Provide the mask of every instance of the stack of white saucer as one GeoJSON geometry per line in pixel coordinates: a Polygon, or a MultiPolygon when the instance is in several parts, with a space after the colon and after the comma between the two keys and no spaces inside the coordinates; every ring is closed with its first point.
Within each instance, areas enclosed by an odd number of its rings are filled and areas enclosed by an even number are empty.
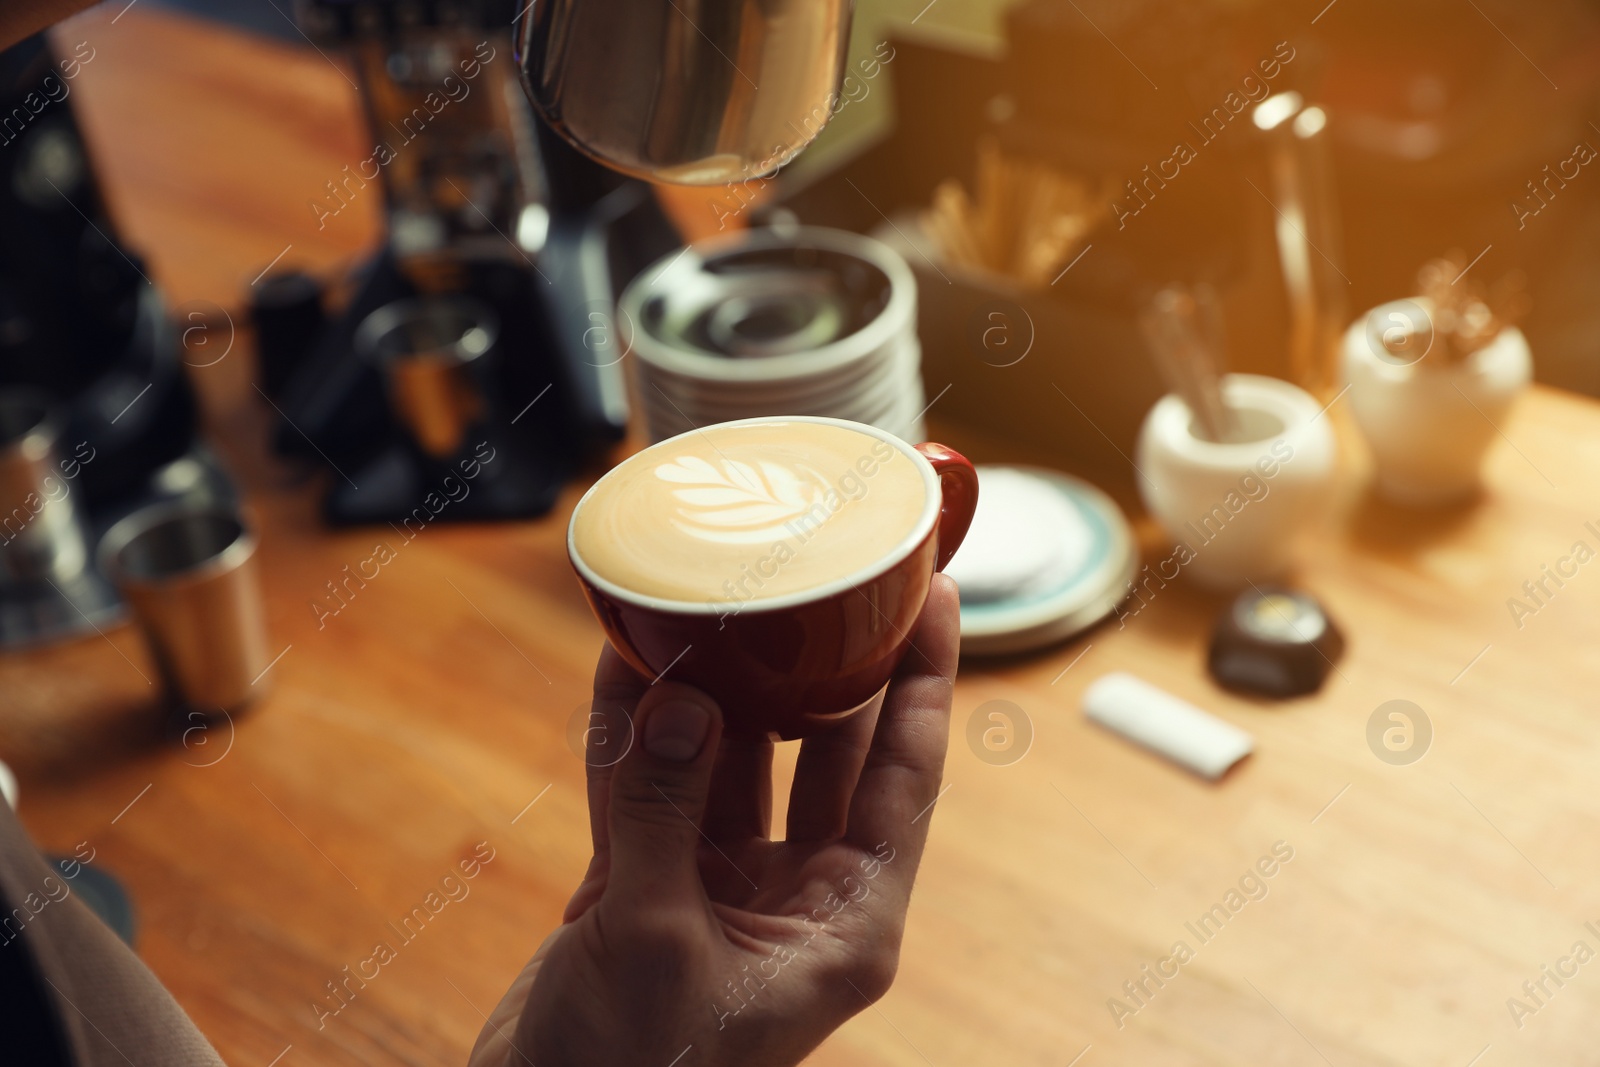
{"type": "Polygon", "coordinates": [[[714,423],[763,416],[817,414],[871,424],[915,444],[925,439],[922,417],[926,403],[920,372],[921,349],[916,334],[916,291],[913,273],[896,253],[870,238],[830,229],[793,227],[785,231],[763,230],[697,243],[652,265],[629,285],[618,303],[623,344],[635,355],[637,398],[654,442],[714,423]]]}

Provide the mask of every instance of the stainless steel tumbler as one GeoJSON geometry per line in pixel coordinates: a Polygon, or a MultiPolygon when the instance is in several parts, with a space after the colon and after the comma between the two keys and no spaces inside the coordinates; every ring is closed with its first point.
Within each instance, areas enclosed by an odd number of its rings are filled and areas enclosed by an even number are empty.
{"type": "Polygon", "coordinates": [[[460,448],[471,425],[487,414],[482,363],[498,339],[499,325],[493,310],[477,300],[459,296],[428,296],[397,301],[374,310],[359,326],[353,343],[358,353],[378,366],[383,373],[392,410],[409,431],[422,451],[435,459],[448,459],[460,448]]]}
{"type": "Polygon", "coordinates": [[[258,695],[264,685],[263,674],[270,665],[260,586],[255,563],[257,538],[232,508],[181,503],[148,505],[115,524],[103,538],[99,550],[102,567],[117,586],[143,630],[171,695],[182,705],[208,715],[236,710],[258,695]]]}

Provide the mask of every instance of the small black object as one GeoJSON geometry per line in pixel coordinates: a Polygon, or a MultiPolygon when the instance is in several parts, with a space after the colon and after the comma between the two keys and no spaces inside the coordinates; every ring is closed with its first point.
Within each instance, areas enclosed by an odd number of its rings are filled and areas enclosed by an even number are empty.
{"type": "Polygon", "coordinates": [[[1320,687],[1344,648],[1344,637],[1318,601],[1308,594],[1283,588],[1251,589],[1241,594],[1218,619],[1209,649],[1208,666],[1215,679],[1226,688],[1282,699],[1312,693],[1320,687]]]}
{"type": "Polygon", "coordinates": [[[270,275],[252,288],[251,319],[256,332],[259,373],[263,391],[276,402],[281,400],[287,386],[311,352],[326,321],[323,286],[316,278],[303,271],[288,271],[270,275]]]}

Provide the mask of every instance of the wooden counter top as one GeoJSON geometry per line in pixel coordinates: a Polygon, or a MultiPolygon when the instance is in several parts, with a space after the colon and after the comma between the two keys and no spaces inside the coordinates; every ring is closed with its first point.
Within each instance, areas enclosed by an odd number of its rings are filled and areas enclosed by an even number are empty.
{"type": "MultiPolygon", "coordinates": [[[[1337,511],[1302,579],[1343,625],[1351,647],[1319,696],[1277,705],[1222,694],[1203,673],[1205,638],[1221,601],[1176,581],[1135,614],[1040,657],[962,664],[948,770],[893,992],[826,1042],[812,1062],[829,1065],[1296,1065],[1446,1067],[1590,1063],[1600,1002],[1600,962],[1532,1001],[1521,988],[1583,943],[1600,951],[1600,562],[1587,564],[1519,627],[1505,603],[1581,540],[1600,548],[1600,404],[1537,388],[1514,410],[1489,461],[1489,491],[1476,507],[1422,516],[1371,501],[1358,460],[1347,463],[1337,511]],[[1130,669],[1254,732],[1259,751],[1220,784],[1204,785],[1084,722],[1078,699],[1094,677],[1130,669]],[[1415,701],[1432,720],[1431,750],[1409,767],[1380,762],[1365,738],[1371,712],[1391,698],[1415,701]],[[999,698],[1021,707],[1036,731],[1030,752],[1009,767],[981,762],[964,741],[974,709],[999,698]],[[1189,929],[1277,848],[1272,877],[1246,881],[1226,924],[1203,941],[1189,929]],[[1124,990],[1181,942],[1193,955],[1137,1001],[1124,990]],[[1537,1008],[1513,1020],[1508,997],[1537,1008]]],[[[149,718],[149,660],[130,629],[52,650],[0,661],[0,752],[23,776],[22,816],[40,844],[65,853],[84,840],[130,889],[140,915],[139,951],[232,1065],[461,1065],[487,1011],[557,918],[588,857],[582,765],[566,740],[602,640],[563,559],[564,526],[580,484],[541,522],[425,529],[333,616],[326,586],[392,532],[327,530],[315,519],[314,486],[294,484],[262,454],[260,413],[242,356],[196,372],[214,437],[241,475],[260,521],[270,630],[281,650],[270,696],[235,725],[160,745],[149,718]],[[449,904],[336,1016],[317,1023],[326,990],[483,841],[494,851],[464,899],[449,904]]],[[[113,23],[115,4],[58,31],[97,50],[73,88],[118,220],[175,304],[198,298],[226,307],[273,256],[326,271],[359,255],[377,235],[376,197],[319,229],[306,201],[364,147],[350,88],[328,61],[138,6],[113,23]]],[[[951,426],[952,443],[986,459],[1001,451],[951,426]]],[[[794,756],[780,751],[780,790],[794,756]]]]}

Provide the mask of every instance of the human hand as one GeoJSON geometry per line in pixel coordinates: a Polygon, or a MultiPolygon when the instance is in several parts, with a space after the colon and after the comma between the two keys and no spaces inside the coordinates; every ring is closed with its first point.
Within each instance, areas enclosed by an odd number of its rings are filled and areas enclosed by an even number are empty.
{"type": "Polygon", "coordinates": [[[597,735],[591,730],[588,789],[594,857],[558,928],[547,938],[491,1015],[473,1050],[468,1067],[612,1067],[619,1064],[768,1067],[796,1064],[837,1027],[887,992],[895,974],[908,903],[942,776],[959,642],[958,596],[954,581],[936,574],[910,650],[883,698],[832,731],[803,741],[788,808],[786,840],[770,841],[772,743],[721,739],[721,713],[706,694],[684,685],[643,681],[607,646],[595,679],[595,712],[633,724],[635,742],[613,766],[593,757],[597,735]]]}

